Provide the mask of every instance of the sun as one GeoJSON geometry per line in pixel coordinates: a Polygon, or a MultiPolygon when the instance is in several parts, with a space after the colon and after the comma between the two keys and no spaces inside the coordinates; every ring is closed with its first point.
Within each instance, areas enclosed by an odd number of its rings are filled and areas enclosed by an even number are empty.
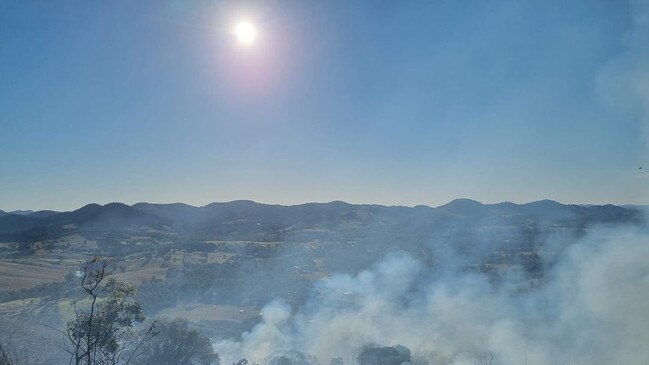
{"type": "Polygon", "coordinates": [[[244,44],[252,44],[256,37],[256,30],[254,26],[250,23],[246,21],[242,21],[237,24],[235,29],[235,33],[239,41],[244,44]]]}

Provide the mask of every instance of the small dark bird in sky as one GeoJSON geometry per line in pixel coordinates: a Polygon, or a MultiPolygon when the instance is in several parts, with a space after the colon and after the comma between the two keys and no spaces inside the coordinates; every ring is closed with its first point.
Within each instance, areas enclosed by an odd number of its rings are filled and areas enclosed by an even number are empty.
{"type": "Polygon", "coordinates": [[[643,168],[642,166],[637,169],[641,170],[643,169],[643,168]]]}

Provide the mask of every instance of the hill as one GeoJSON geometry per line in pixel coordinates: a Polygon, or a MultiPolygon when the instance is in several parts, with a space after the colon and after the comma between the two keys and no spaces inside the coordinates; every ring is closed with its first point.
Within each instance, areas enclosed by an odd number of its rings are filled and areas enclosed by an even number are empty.
{"type": "Polygon", "coordinates": [[[238,336],[257,322],[259,308],[275,298],[280,298],[297,307],[303,305],[315,281],[335,273],[357,274],[394,252],[404,252],[430,268],[453,267],[460,271],[480,272],[496,283],[511,271],[531,288],[544,280],[546,269],[554,264],[575,241],[600,225],[644,227],[643,211],[634,207],[568,205],[549,200],[520,204],[509,203],[485,204],[470,199],[459,199],[438,207],[420,206],[413,207],[351,204],[340,201],[283,206],[244,201],[213,203],[199,207],[182,204],[89,204],[70,212],[41,211],[24,215],[8,214],[0,217],[0,313],[44,322],[59,318],[61,308],[69,308],[76,283],[74,276],[80,262],[96,255],[112,257],[115,277],[137,285],[141,302],[150,316],[158,313],[184,317],[203,324],[217,336],[238,336]],[[222,313],[240,313],[237,318],[222,313]]]}
{"type": "Polygon", "coordinates": [[[104,205],[90,204],[70,212],[41,211],[23,215],[9,214],[0,217],[0,241],[11,242],[32,242],[55,239],[74,233],[79,234],[151,232],[162,232],[195,240],[214,240],[225,239],[270,241],[283,240],[324,239],[339,240],[345,238],[361,239],[365,236],[380,233],[390,236],[405,234],[432,233],[442,227],[449,229],[456,227],[517,226],[554,225],[578,230],[593,224],[621,223],[640,224],[643,215],[639,209],[608,205],[596,206],[566,205],[547,200],[521,204],[508,203],[486,204],[467,199],[458,199],[436,208],[425,206],[412,207],[371,205],[356,205],[343,202],[313,203],[289,206],[260,204],[250,201],[236,201],[221,203],[213,203],[200,207],[183,204],[162,204],[140,203],[130,206],[120,203],[113,203],[104,205]]]}

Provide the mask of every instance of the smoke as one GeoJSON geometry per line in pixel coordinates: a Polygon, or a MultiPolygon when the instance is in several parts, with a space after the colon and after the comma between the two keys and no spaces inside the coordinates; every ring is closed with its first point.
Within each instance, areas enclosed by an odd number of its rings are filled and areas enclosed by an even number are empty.
{"type": "MultiPolygon", "coordinates": [[[[649,151],[649,0],[630,0],[629,5],[629,13],[631,24],[627,37],[623,41],[624,51],[608,63],[601,71],[597,81],[597,91],[605,102],[622,115],[623,119],[630,120],[633,124],[638,123],[643,133],[643,158],[649,151]]],[[[639,177],[646,177],[643,172],[639,177]]],[[[647,193],[646,189],[643,193],[647,193]]]]}
{"type": "Polygon", "coordinates": [[[602,71],[598,83],[598,89],[606,101],[624,112],[628,112],[639,118],[646,124],[649,120],[649,0],[631,0],[629,10],[631,21],[631,28],[624,42],[625,50],[617,57],[610,61],[608,65],[602,71]]]}
{"type": "Polygon", "coordinates": [[[278,354],[296,351],[314,355],[322,364],[341,356],[346,364],[355,364],[360,349],[369,344],[384,346],[403,345],[412,351],[412,362],[423,364],[475,364],[485,352],[494,352],[494,364],[527,364],[642,364],[649,356],[649,305],[649,265],[645,264],[649,254],[648,233],[639,229],[596,229],[572,245],[546,275],[541,285],[532,285],[524,276],[513,274],[496,284],[482,274],[430,269],[405,253],[393,253],[369,269],[356,275],[334,275],[317,283],[304,307],[295,310],[279,299],[263,307],[262,321],[240,339],[217,342],[215,346],[226,364],[245,358],[255,363],[264,363],[278,354]]]}
{"type": "MultiPolygon", "coordinates": [[[[596,81],[596,90],[603,102],[619,114],[618,119],[624,122],[620,126],[623,130],[630,129],[637,133],[637,151],[633,159],[640,166],[646,166],[649,153],[649,0],[631,0],[628,2],[629,8],[630,27],[626,36],[621,43],[623,50],[618,56],[609,61],[607,65],[600,71],[596,81]]],[[[633,187],[629,190],[634,192],[634,200],[646,201],[649,191],[646,181],[649,176],[646,170],[639,169],[634,176],[633,187]]]]}

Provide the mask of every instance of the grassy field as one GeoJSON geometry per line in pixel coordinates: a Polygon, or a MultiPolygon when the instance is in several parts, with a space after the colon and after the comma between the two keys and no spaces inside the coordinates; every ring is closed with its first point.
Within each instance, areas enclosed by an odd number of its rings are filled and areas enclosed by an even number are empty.
{"type": "Polygon", "coordinates": [[[159,316],[171,318],[183,318],[193,322],[197,322],[206,320],[217,321],[225,321],[242,322],[246,319],[260,315],[259,309],[252,307],[238,307],[227,305],[216,305],[197,303],[184,303],[172,308],[165,309],[159,313],[159,316]]]}
{"type": "Polygon", "coordinates": [[[80,258],[73,255],[47,254],[37,254],[27,258],[15,259],[8,259],[4,258],[0,259],[0,290],[13,290],[30,288],[37,285],[60,281],[64,279],[65,275],[79,268],[80,258]]]}
{"type": "MultiPolygon", "coordinates": [[[[0,291],[10,291],[30,288],[39,285],[63,281],[68,273],[79,270],[81,263],[88,259],[87,255],[67,253],[53,253],[39,253],[23,258],[0,258],[0,291]]],[[[190,252],[183,250],[173,250],[162,257],[138,252],[116,260],[112,264],[113,276],[118,279],[138,285],[154,277],[163,279],[170,267],[178,267],[188,264],[223,264],[232,258],[234,254],[226,252],[190,252]]]]}

